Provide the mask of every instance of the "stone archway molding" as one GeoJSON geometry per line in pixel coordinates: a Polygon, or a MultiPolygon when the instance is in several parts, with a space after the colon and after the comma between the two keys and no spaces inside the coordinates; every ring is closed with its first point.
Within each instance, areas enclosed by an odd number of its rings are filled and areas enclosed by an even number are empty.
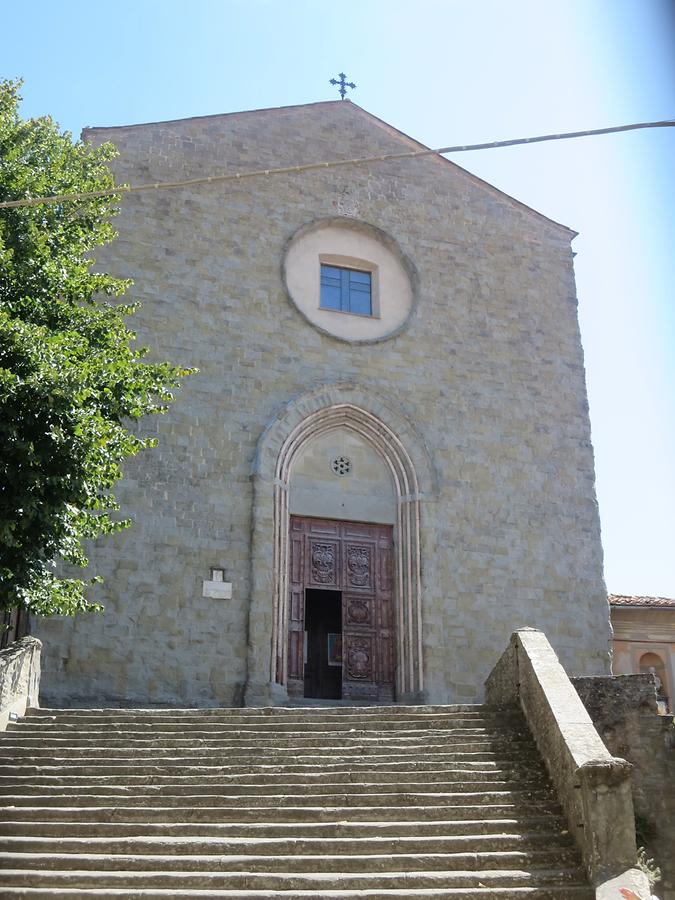
{"type": "Polygon", "coordinates": [[[288,621],[289,487],[295,461],[306,443],[334,429],[349,428],[368,442],[387,464],[398,499],[395,532],[396,581],[395,604],[397,662],[396,685],[398,701],[418,702],[423,698],[421,517],[423,502],[436,493],[436,478],[426,446],[407,417],[390,402],[352,382],[322,386],[288,403],[262,433],[252,467],[253,507],[251,567],[251,602],[249,611],[247,705],[283,703],[287,699],[288,621]]]}

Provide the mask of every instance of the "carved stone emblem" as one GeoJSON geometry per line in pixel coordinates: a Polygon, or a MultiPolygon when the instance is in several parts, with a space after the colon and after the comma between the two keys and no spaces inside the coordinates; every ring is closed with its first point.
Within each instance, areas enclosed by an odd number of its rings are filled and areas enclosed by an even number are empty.
{"type": "Polygon", "coordinates": [[[349,546],[347,549],[347,566],[349,583],[355,586],[366,586],[370,580],[370,548],[362,546],[349,546]]]}
{"type": "Polygon", "coordinates": [[[347,608],[348,620],[351,622],[357,624],[363,624],[370,621],[370,611],[369,602],[358,599],[350,601],[347,608]]]}
{"type": "Polygon", "coordinates": [[[333,545],[322,543],[314,543],[312,546],[311,563],[312,569],[312,581],[320,583],[330,583],[335,582],[334,574],[335,570],[335,549],[333,545]]]}
{"type": "Polygon", "coordinates": [[[370,642],[366,640],[350,639],[347,660],[348,677],[357,680],[363,680],[370,679],[372,675],[371,652],[370,642]]]}

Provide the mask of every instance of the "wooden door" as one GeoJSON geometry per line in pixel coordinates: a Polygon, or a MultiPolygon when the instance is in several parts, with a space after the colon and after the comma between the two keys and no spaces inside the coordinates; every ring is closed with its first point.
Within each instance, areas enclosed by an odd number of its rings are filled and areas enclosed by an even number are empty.
{"type": "Polygon", "coordinates": [[[290,541],[290,593],[288,690],[290,696],[302,696],[304,691],[304,601],[306,588],[341,592],[342,612],[342,698],[354,700],[393,700],[394,692],[393,543],[391,526],[345,522],[291,516],[290,541]]]}

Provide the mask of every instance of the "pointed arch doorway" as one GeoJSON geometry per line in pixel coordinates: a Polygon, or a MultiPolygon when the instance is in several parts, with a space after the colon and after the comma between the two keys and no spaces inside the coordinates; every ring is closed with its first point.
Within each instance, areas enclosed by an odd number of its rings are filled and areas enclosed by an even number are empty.
{"type": "MultiPolygon", "coordinates": [[[[291,621],[301,622],[300,610],[292,608],[291,536],[293,516],[371,526],[388,525],[391,537],[391,584],[393,696],[395,702],[423,702],[425,697],[422,640],[422,506],[426,496],[436,496],[436,475],[424,444],[414,427],[392,404],[353,384],[335,384],[304,394],[284,407],[261,435],[252,469],[254,487],[247,681],[244,702],[249,705],[284,704],[297,688],[299,670],[292,662],[291,621]],[[358,514],[325,507],[325,485],[299,484],[303,454],[338,432],[356,436],[377,459],[389,479],[390,496],[385,510],[379,497],[364,491],[365,510],[358,514]],[[304,495],[301,504],[296,503],[298,488],[304,495]]],[[[353,655],[354,665],[364,665],[363,655],[353,655]]]]}

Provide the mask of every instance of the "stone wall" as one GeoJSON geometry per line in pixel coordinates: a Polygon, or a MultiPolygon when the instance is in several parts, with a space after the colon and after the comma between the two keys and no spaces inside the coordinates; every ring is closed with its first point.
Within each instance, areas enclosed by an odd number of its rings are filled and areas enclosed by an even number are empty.
{"type": "Polygon", "coordinates": [[[610,752],[629,761],[633,766],[632,783],[639,838],[662,870],[662,880],[654,890],[661,900],[675,900],[675,726],[673,716],[659,716],[656,710],[656,694],[652,675],[628,675],[613,677],[574,678],[573,682],[599,733],[610,752]]]}
{"type": "MultiPolygon", "coordinates": [[[[116,243],[97,252],[97,264],[136,283],[129,296],[143,305],[131,325],[154,356],[197,367],[168,414],[143,423],[143,430],[159,438],[159,446],[128,463],[117,495],[134,528],[101,543],[92,554],[93,568],[106,579],[96,595],[106,613],[41,623],[36,631],[45,640],[44,695],[47,701],[225,705],[241,703],[249,673],[247,643],[261,621],[268,636],[273,617],[261,596],[251,607],[252,583],[271,586],[274,546],[260,547],[251,571],[252,466],[262,433],[290,401],[341,381],[357,386],[366,409],[392,410],[421,437],[437,475],[437,488],[419,501],[425,698],[437,702],[480,700],[483,682],[514,628],[529,624],[545,631],[570,673],[607,673],[609,625],[570,241],[574,234],[443,159],[423,158],[128,195],[123,200],[116,243]],[[286,293],[283,277],[284,248],[307,223],[334,218],[368,223],[390,238],[414,277],[415,304],[402,329],[380,343],[348,343],[312,326],[286,293]],[[202,583],[213,566],[224,568],[234,596],[226,601],[202,597],[202,583]]],[[[120,182],[142,183],[416,149],[420,146],[349,102],[338,102],[86,132],[95,143],[112,140],[121,152],[113,167],[120,182]]],[[[255,651],[269,655],[271,635],[255,651]]]]}

